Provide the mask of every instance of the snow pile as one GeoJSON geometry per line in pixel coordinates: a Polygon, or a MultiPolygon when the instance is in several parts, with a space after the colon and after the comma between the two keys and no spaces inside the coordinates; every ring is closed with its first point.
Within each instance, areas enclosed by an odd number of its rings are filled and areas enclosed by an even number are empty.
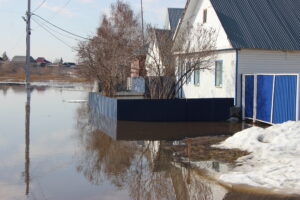
{"type": "Polygon", "coordinates": [[[286,123],[273,126],[269,128],[265,129],[257,127],[253,127],[240,132],[229,138],[220,144],[213,147],[228,149],[237,148],[252,153],[237,160],[239,166],[235,168],[232,172],[220,175],[219,179],[224,182],[235,184],[245,184],[257,187],[262,187],[290,193],[296,193],[300,194],[300,122],[286,122],[286,123]]]}

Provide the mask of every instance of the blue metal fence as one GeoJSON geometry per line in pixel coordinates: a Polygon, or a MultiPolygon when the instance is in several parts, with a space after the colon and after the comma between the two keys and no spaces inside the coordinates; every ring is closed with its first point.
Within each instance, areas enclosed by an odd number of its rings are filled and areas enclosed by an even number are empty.
{"type": "Polygon", "coordinates": [[[260,121],[272,124],[276,124],[281,123],[288,121],[298,121],[300,118],[299,104],[300,100],[299,96],[299,74],[252,74],[248,75],[243,75],[243,99],[242,97],[243,105],[243,118],[246,118],[260,121]]]}

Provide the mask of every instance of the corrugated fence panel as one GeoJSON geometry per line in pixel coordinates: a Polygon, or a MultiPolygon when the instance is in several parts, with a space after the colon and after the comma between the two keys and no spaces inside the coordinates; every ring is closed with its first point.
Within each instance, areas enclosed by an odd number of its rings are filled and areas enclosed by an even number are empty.
{"type": "Polygon", "coordinates": [[[273,122],[274,124],[281,123],[291,120],[295,121],[296,119],[296,111],[297,83],[297,76],[295,75],[277,75],[275,81],[274,102],[273,118],[273,122]]]}
{"type": "Polygon", "coordinates": [[[274,75],[258,75],[257,78],[257,112],[256,119],[261,120],[267,122],[271,122],[271,117],[273,90],[273,83],[274,75]]]}
{"type": "Polygon", "coordinates": [[[254,101],[253,103],[254,93],[254,75],[246,75],[245,78],[245,117],[248,118],[253,118],[253,109],[254,101]]]}

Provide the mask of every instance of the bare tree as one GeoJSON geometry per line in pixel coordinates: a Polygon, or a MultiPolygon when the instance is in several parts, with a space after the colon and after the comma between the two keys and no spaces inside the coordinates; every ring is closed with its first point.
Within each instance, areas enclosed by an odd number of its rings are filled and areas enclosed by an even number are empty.
{"type": "Polygon", "coordinates": [[[141,30],[138,18],[133,12],[129,5],[121,1],[117,1],[116,3],[111,5],[110,16],[103,15],[100,26],[97,31],[97,35],[90,40],[79,44],[78,53],[80,63],[82,63],[84,67],[80,71],[81,75],[91,80],[97,80],[100,84],[104,95],[113,96],[118,90],[126,87],[126,80],[130,73],[130,63],[136,49],[140,48],[142,44],[141,35],[141,30]]]}
{"type": "Polygon", "coordinates": [[[183,86],[191,77],[194,71],[201,70],[211,70],[215,59],[216,35],[214,29],[206,27],[201,24],[194,26],[189,26],[189,25],[177,32],[175,37],[171,31],[165,30],[151,29],[148,39],[150,44],[147,55],[146,68],[150,75],[157,77],[149,80],[149,85],[150,97],[153,98],[165,99],[174,98],[175,96],[183,86]]]}
{"type": "Polygon", "coordinates": [[[8,57],[6,52],[5,51],[2,55],[2,58],[4,62],[5,62],[9,61],[9,57],[8,57]]]}

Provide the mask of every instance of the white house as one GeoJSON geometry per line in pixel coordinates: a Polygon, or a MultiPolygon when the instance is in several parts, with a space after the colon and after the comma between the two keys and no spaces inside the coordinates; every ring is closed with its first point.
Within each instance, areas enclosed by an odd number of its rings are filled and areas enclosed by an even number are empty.
{"type": "Polygon", "coordinates": [[[188,24],[195,26],[199,23],[203,24],[216,30],[216,54],[215,66],[211,66],[213,70],[201,70],[197,76],[192,75],[190,81],[184,85],[182,91],[177,95],[181,98],[234,98],[237,106],[241,106],[241,96],[242,74],[255,73],[300,73],[300,5],[299,0],[193,0],[188,0],[184,13],[177,28],[173,39],[176,44],[176,36],[186,28],[188,24]]]}
{"type": "MultiPolygon", "coordinates": [[[[147,76],[159,76],[157,75],[163,76],[164,74],[164,63],[166,63],[162,57],[162,55],[167,53],[171,47],[172,43],[172,37],[178,24],[184,10],[185,9],[179,8],[168,8],[167,11],[164,27],[164,29],[152,29],[150,34],[151,38],[151,41],[149,45],[145,63],[145,67],[147,72],[147,76]]],[[[165,55],[166,58],[169,55],[165,55]]]]}

